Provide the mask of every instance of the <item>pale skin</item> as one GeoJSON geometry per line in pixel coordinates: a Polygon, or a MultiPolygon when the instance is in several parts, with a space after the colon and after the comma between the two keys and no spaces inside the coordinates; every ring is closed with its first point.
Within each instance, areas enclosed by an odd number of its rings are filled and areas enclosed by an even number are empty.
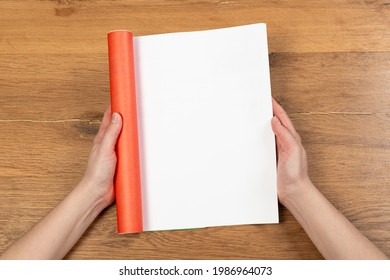
{"type": "Polygon", "coordinates": [[[317,248],[325,259],[387,259],[387,257],[370,241],[344,216],[324,197],[312,183],[308,175],[306,153],[301,143],[301,139],[288,116],[282,107],[273,99],[273,104],[274,116],[272,120],[272,127],[276,136],[278,156],[278,196],[279,200],[293,215],[301,225],[317,248]]]}
{"type": "Polygon", "coordinates": [[[111,117],[111,111],[109,107],[104,114],[101,126],[94,140],[87,166],[84,176],[78,185],[72,190],[70,194],[53,209],[32,228],[6,250],[0,257],[0,259],[62,259],[74,245],[102,210],[113,203],[114,197],[113,177],[115,172],[116,162],[115,145],[122,126],[122,121],[119,113],[114,113],[111,117]]]}
{"type": "MultiPolygon", "coordinates": [[[[99,131],[94,140],[86,171],[82,179],[69,195],[1,255],[0,259],[62,259],[78,240],[102,210],[114,202],[114,192],[113,181],[116,164],[115,145],[122,126],[122,119],[118,113],[111,114],[109,107],[105,113],[99,131]]],[[[272,120],[272,127],[276,137],[278,156],[278,194],[279,200],[294,216],[304,229],[325,259],[388,259],[385,255],[344,217],[317,189],[312,183],[308,175],[306,153],[301,143],[301,139],[283,108],[273,99],[274,116],[272,120]]]]}

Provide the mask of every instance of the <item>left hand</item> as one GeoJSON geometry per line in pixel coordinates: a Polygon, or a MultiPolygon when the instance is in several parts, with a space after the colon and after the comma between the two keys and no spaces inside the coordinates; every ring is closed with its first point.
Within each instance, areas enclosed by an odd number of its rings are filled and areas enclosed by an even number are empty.
{"type": "Polygon", "coordinates": [[[109,105],[104,114],[101,126],[94,140],[92,150],[90,154],[86,170],[81,183],[87,185],[90,189],[92,195],[96,195],[96,198],[103,201],[105,207],[109,206],[115,200],[114,185],[113,183],[117,160],[115,149],[116,143],[122,127],[122,119],[119,113],[113,113],[111,116],[111,109],[109,105]]]}

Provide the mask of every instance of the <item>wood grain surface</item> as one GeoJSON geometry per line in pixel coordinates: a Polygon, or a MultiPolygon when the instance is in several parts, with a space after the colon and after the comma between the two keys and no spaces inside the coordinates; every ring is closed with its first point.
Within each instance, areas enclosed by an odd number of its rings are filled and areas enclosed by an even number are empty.
{"type": "MultiPolygon", "coordinates": [[[[103,113],[109,102],[109,87],[106,33],[114,29],[129,29],[140,35],[180,31],[201,30],[260,22],[267,22],[269,41],[271,79],[273,96],[285,107],[300,134],[308,155],[310,177],[321,192],[371,240],[390,257],[390,9],[390,2],[383,0],[277,1],[251,0],[237,1],[197,0],[179,1],[137,0],[133,1],[73,0],[33,0],[29,1],[0,1],[0,252],[18,238],[70,192],[82,177],[94,136],[98,130],[103,113]]],[[[115,204],[101,214],[65,258],[72,259],[317,259],[322,257],[300,226],[286,209],[280,205],[280,225],[253,225],[210,228],[195,230],[151,232],[133,235],[117,235],[116,230],[115,204]]]]}

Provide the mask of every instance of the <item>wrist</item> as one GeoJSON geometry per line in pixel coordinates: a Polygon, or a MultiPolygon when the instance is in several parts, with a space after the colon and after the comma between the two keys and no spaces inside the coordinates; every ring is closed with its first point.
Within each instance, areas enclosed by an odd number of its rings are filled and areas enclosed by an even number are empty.
{"type": "Polygon", "coordinates": [[[89,208],[92,213],[91,214],[96,216],[109,205],[104,196],[104,195],[100,194],[96,189],[96,187],[93,183],[88,180],[83,179],[76,187],[77,190],[81,195],[84,199],[86,204],[90,206],[89,208]]]}
{"type": "Polygon", "coordinates": [[[287,208],[292,204],[299,200],[307,194],[311,189],[315,188],[315,187],[308,176],[285,189],[289,190],[282,193],[279,193],[279,202],[287,208]]]}

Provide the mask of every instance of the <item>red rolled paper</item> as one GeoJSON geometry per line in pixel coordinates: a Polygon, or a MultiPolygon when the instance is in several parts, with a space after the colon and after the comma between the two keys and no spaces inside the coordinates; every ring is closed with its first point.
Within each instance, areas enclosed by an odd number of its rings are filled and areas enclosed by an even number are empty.
{"type": "Polygon", "coordinates": [[[117,165],[114,185],[116,198],[117,220],[118,233],[134,233],[143,231],[141,190],[140,173],[139,150],[138,135],[137,112],[136,91],[134,70],[133,37],[131,32],[127,31],[113,31],[108,34],[108,44],[111,104],[112,112],[117,112],[121,114],[123,121],[123,127],[118,139],[116,148],[117,160],[117,165]]]}

